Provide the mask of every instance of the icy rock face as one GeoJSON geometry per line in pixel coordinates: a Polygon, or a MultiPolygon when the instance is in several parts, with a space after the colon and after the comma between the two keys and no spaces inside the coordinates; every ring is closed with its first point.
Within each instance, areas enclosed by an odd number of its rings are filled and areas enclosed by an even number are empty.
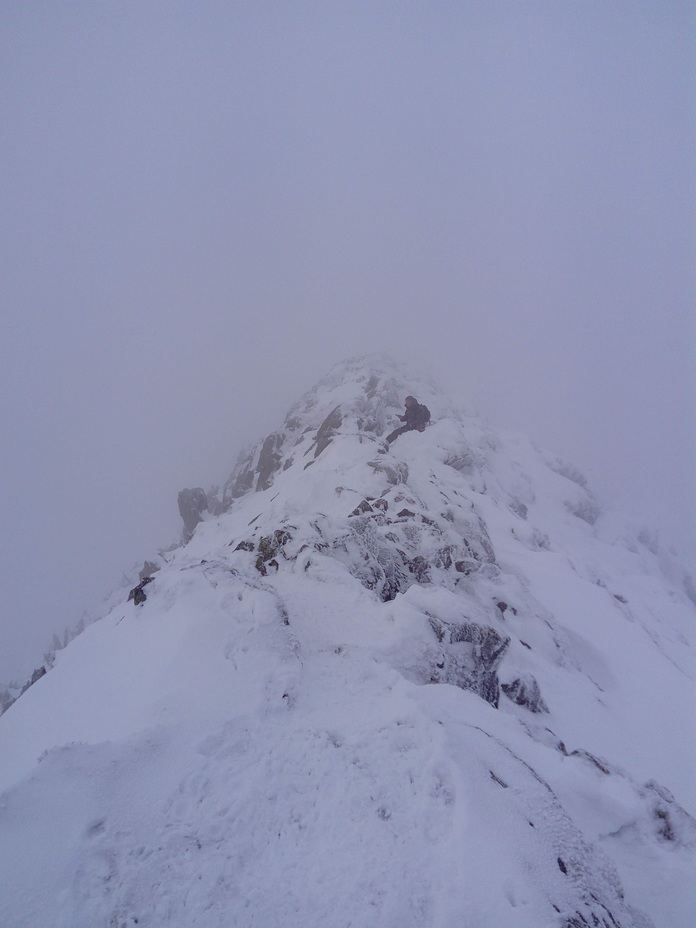
{"type": "MultiPolygon", "coordinates": [[[[302,398],[289,412],[283,429],[270,435],[241,457],[224,488],[223,498],[227,507],[251,491],[270,489],[279,475],[311,467],[333,443],[340,441],[348,462],[352,444],[365,445],[367,454],[361,453],[362,480],[371,475],[373,494],[363,498],[344,515],[341,526],[312,526],[320,538],[307,539],[320,549],[330,546],[335,553],[368,588],[375,590],[383,601],[387,601],[414,582],[429,582],[440,569],[469,576],[485,565],[495,565],[493,547],[481,517],[456,501],[431,514],[428,506],[408,484],[408,463],[389,453],[380,438],[392,428],[397,415],[403,411],[403,398],[413,386],[406,376],[396,377],[393,363],[384,361],[382,374],[374,372],[375,360],[369,364],[363,361],[346,362],[302,398]],[[348,527],[345,516],[355,520],[348,527]],[[332,407],[334,399],[342,400],[332,407]]],[[[355,498],[356,489],[336,485],[336,497],[355,498]]],[[[429,384],[427,398],[433,403],[433,387],[429,384]]],[[[443,396],[438,405],[448,407],[443,396]]]]}
{"type": "Polygon", "coordinates": [[[506,696],[518,705],[525,706],[531,713],[548,713],[548,708],[541,694],[539,684],[533,676],[529,675],[522,679],[519,677],[508,683],[502,683],[502,689],[506,696]]]}
{"type": "Polygon", "coordinates": [[[202,515],[208,508],[207,496],[205,492],[202,488],[196,488],[192,489],[185,489],[179,492],[178,497],[178,506],[181,517],[184,523],[184,542],[190,540],[196,527],[202,520],[202,515]]]}
{"type": "MultiPolygon", "coordinates": [[[[241,459],[225,486],[224,497],[228,505],[250,493],[271,489],[280,475],[290,476],[315,464],[333,443],[340,444],[346,465],[350,463],[354,445],[362,446],[362,473],[354,474],[373,490],[348,511],[343,501],[356,500],[356,488],[334,486],[333,519],[320,512],[301,532],[301,544],[291,544],[299,529],[288,520],[257,540],[235,539],[234,549],[254,552],[256,569],[263,577],[278,571],[283,563],[303,557],[307,571],[311,564],[310,553],[334,558],[382,602],[390,602],[416,584],[456,589],[459,581],[483,571],[494,577],[497,570],[494,549],[484,521],[469,501],[442,498],[436,511],[419,493],[416,482],[409,482],[409,466],[379,440],[402,410],[403,397],[414,390],[413,384],[389,372],[361,371],[359,362],[352,376],[330,375],[290,410],[283,430],[272,433],[241,459]],[[328,408],[334,397],[342,401],[328,408]]],[[[424,655],[427,681],[453,683],[474,692],[493,705],[498,706],[499,688],[496,669],[507,644],[495,630],[473,623],[448,632],[450,646],[467,642],[471,647],[453,649],[440,666],[424,655]]],[[[425,386],[428,402],[447,407],[443,397],[437,396],[432,386],[425,386]]]]}
{"type": "Polygon", "coordinates": [[[475,623],[445,623],[434,617],[430,617],[430,623],[443,649],[436,661],[428,682],[453,684],[474,692],[497,709],[499,701],[500,688],[496,670],[510,642],[510,638],[504,638],[492,628],[479,626],[475,623]]]}
{"type": "Polygon", "coordinates": [[[503,928],[692,928],[691,889],[696,832],[684,759],[684,734],[664,722],[685,712],[692,698],[694,610],[681,572],[656,543],[597,505],[581,473],[522,438],[495,431],[454,407],[429,380],[380,357],[341,363],[291,408],[282,426],[242,454],[222,491],[189,490],[182,503],[188,541],[161,556],[138,606],[122,598],[55,658],[55,664],[0,720],[0,924],[15,928],[168,925],[393,928],[503,928]],[[410,393],[430,408],[433,422],[423,433],[406,433],[388,448],[384,441],[410,393]]]}
{"type": "MultiPolygon", "coordinates": [[[[396,414],[403,412],[403,399],[407,392],[407,376],[395,377],[393,363],[383,359],[380,373],[371,371],[363,359],[342,364],[299,400],[289,411],[283,427],[241,455],[223,490],[223,502],[226,508],[250,490],[262,491],[271,487],[278,473],[288,469],[293,464],[306,468],[326,450],[340,432],[361,436],[361,440],[376,440],[392,428],[396,414]]],[[[379,361],[373,360],[370,364],[379,366],[379,361]]]]}

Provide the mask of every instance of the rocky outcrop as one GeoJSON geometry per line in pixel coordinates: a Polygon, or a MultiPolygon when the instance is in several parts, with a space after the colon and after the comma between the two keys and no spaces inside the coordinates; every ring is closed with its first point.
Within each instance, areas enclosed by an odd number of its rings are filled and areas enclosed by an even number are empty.
{"type": "Polygon", "coordinates": [[[51,666],[55,655],[51,654],[47,666],[41,666],[34,670],[31,677],[22,685],[13,682],[6,686],[0,685],[0,716],[12,706],[24,693],[47,673],[51,666]]]}
{"type": "Polygon", "coordinates": [[[541,694],[539,684],[533,676],[529,674],[522,677],[517,677],[512,682],[502,684],[501,688],[506,697],[516,704],[524,707],[534,714],[548,713],[548,707],[541,694]]]}
{"type": "Polygon", "coordinates": [[[34,670],[34,671],[31,677],[24,686],[21,691],[20,695],[24,693],[40,679],[45,676],[47,672],[46,667],[42,666],[34,670]]]}
{"type": "Polygon", "coordinates": [[[261,538],[258,547],[258,554],[255,565],[257,570],[266,577],[269,567],[273,567],[277,570],[279,566],[277,557],[292,536],[286,529],[276,529],[273,534],[261,538]]]}
{"type": "Polygon", "coordinates": [[[495,629],[472,622],[453,623],[444,621],[434,616],[429,616],[429,622],[441,647],[430,670],[429,683],[448,683],[473,692],[495,707],[499,706],[500,690],[497,669],[510,643],[510,638],[501,636],[495,629]]]}
{"type": "MultiPolygon", "coordinates": [[[[307,425],[302,431],[301,411],[306,415],[314,410],[315,401],[311,397],[291,410],[286,418],[284,428],[270,434],[255,447],[240,454],[235,468],[224,486],[219,511],[224,512],[239,498],[251,491],[259,492],[269,489],[280,472],[288,469],[294,461],[293,448],[303,441],[305,435],[313,430],[307,425]]],[[[341,409],[338,405],[326,416],[317,429],[313,439],[304,452],[305,457],[311,454],[310,464],[324,451],[333,440],[343,420],[341,409]]]]}
{"type": "Polygon", "coordinates": [[[341,425],[343,420],[343,415],[339,406],[336,406],[324,420],[320,426],[315,437],[314,454],[315,459],[326,449],[333,439],[341,425]]]}
{"type": "Polygon", "coordinates": [[[223,489],[222,510],[228,509],[236,499],[242,496],[253,488],[256,475],[253,463],[254,457],[254,451],[243,451],[239,456],[235,467],[223,489]]]}
{"type": "Polygon", "coordinates": [[[196,527],[203,519],[203,513],[208,510],[208,505],[206,493],[200,486],[199,488],[185,489],[179,492],[178,497],[178,505],[180,514],[184,524],[184,543],[188,542],[193,535],[196,527]]]}
{"type": "Polygon", "coordinates": [[[144,577],[137,586],[130,590],[128,598],[128,601],[133,601],[135,605],[141,605],[148,599],[144,591],[145,586],[152,582],[153,578],[151,577],[144,577]]]}
{"type": "MultiPolygon", "coordinates": [[[[281,549],[285,560],[294,561],[299,553],[308,549],[333,557],[346,566],[350,573],[384,602],[390,601],[413,585],[440,584],[453,591],[459,582],[480,571],[489,578],[498,571],[492,546],[484,524],[478,516],[460,511],[457,516],[448,511],[435,517],[427,516],[419,500],[400,484],[393,488],[388,484],[381,495],[365,497],[340,522],[317,519],[310,523],[306,539],[299,550],[286,550],[285,528],[256,542],[248,538],[229,542],[235,551],[252,551],[258,549],[258,571],[279,566],[276,556],[281,549]]],[[[346,489],[338,486],[335,492],[340,496],[346,489]]]]}
{"type": "Polygon", "coordinates": [[[280,468],[282,461],[282,456],[281,452],[285,437],[284,432],[274,432],[269,435],[262,444],[256,469],[258,476],[256,487],[257,491],[265,490],[272,485],[274,475],[280,468]]]}
{"type": "Polygon", "coordinates": [[[385,602],[414,583],[423,584],[440,583],[451,588],[456,586],[460,575],[468,576],[476,573],[486,566],[497,569],[493,548],[485,526],[480,518],[467,516],[434,518],[420,511],[419,501],[402,491],[386,489],[381,497],[362,500],[349,515],[351,522],[351,538],[343,537],[334,545],[337,555],[368,588],[376,590],[385,602]],[[356,552],[352,558],[346,558],[352,551],[356,552]]]}

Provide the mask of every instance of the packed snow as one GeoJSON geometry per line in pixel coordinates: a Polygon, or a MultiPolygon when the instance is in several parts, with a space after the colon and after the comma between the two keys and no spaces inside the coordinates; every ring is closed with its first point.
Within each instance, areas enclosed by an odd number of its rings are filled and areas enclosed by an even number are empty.
{"type": "Polygon", "coordinates": [[[688,572],[641,529],[598,504],[579,471],[516,435],[500,432],[455,408],[429,380],[382,358],[346,361],[294,405],[281,429],[242,455],[226,487],[190,497],[204,502],[185,544],[162,555],[138,606],[123,593],[116,606],[56,655],[55,665],[0,717],[0,924],[5,928],[159,928],[176,925],[204,928],[585,928],[691,928],[696,922],[694,756],[694,595],[688,572]],[[406,394],[414,394],[433,413],[431,426],[385,445],[406,394]]]}

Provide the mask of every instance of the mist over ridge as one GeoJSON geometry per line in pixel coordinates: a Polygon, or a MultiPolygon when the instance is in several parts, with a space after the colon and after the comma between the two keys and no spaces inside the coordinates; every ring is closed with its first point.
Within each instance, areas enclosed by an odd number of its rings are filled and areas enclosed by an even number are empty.
{"type": "Polygon", "coordinates": [[[288,404],[344,357],[381,349],[436,374],[448,394],[495,426],[514,429],[579,466],[601,499],[616,500],[692,562],[696,520],[693,332],[693,18],[681,4],[611,10],[603,4],[497,12],[469,2],[439,10],[351,4],[351,8],[275,3],[249,9],[142,3],[109,8],[77,1],[69,8],[16,5],[0,11],[0,69],[3,124],[12,128],[0,155],[4,184],[0,258],[7,323],[2,345],[3,527],[0,680],[29,675],[55,633],[61,638],[136,564],[179,533],[176,495],[182,487],[223,481],[240,449],[277,427],[288,404]]]}
{"type": "Polygon", "coordinates": [[[0,896],[0,921],[14,926],[170,923],[184,918],[216,928],[240,921],[311,928],[350,920],[357,926],[443,928],[472,917],[482,926],[654,928],[665,918],[676,928],[690,928],[696,902],[690,879],[696,845],[693,745],[683,737],[692,724],[695,586],[683,567],[635,524],[601,506],[579,468],[458,408],[431,378],[379,354],[342,361],[293,403],[276,427],[242,452],[227,481],[216,488],[188,487],[179,496],[184,535],[144,565],[137,586],[117,591],[98,619],[52,656],[47,668],[0,717],[0,845],[6,884],[0,896]],[[432,414],[398,435],[392,429],[410,394],[432,414]]]}

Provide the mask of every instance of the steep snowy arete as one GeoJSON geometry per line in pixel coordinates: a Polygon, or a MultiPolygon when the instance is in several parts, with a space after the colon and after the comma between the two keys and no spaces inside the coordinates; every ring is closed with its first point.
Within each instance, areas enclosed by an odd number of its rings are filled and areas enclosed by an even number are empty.
{"type": "Polygon", "coordinates": [[[457,411],[431,382],[379,357],[342,363],[291,409],[283,426],[242,456],[224,489],[181,491],[184,543],[154,560],[133,592],[57,654],[55,664],[0,717],[0,924],[6,928],[231,928],[693,928],[696,827],[693,819],[694,589],[687,572],[646,532],[600,507],[575,467],[457,411]],[[432,424],[385,444],[408,393],[430,408],[432,424]]]}

